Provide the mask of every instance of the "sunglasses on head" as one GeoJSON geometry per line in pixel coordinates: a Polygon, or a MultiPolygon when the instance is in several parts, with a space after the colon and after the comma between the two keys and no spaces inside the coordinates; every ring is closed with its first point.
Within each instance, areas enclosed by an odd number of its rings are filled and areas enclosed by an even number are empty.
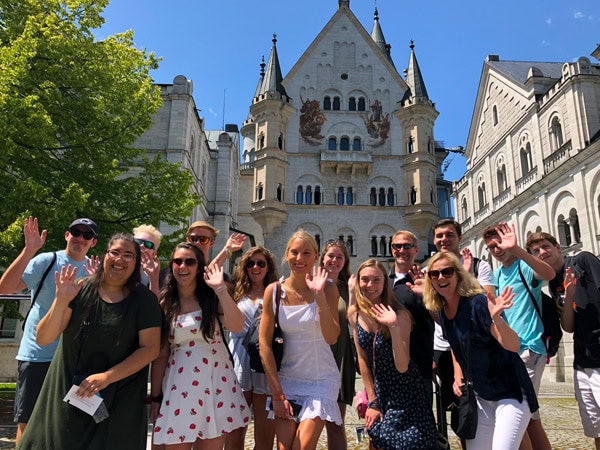
{"type": "Polygon", "coordinates": [[[391,243],[391,248],[395,250],[409,250],[415,247],[415,245],[411,243],[393,243],[392,245],[391,243]]]}
{"type": "Polygon", "coordinates": [[[250,260],[246,263],[246,267],[247,269],[251,269],[256,266],[257,266],[260,268],[264,268],[268,265],[267,264],[265,261],[261,260],[256,261],[250,260]]]}
{"type": "Polygon", "coordinates": [[[197,265],[198,261],[194,258],[174,258],[173,260],[173,264],[179,266],[181,266],[185,264],[187,266],[193,266],[197,265]]]}
{"type": "Polygon", "coordinates": [[[69,229],[69,233],[74,237],[77,238],[81,236],[86,240],[90,240],[94,238],[95,236],[94,232],[88,231],[83,231],[79,229],[75,228],[71,228],[73,229],[69,229]]]}
{"type": "Polygon", "coordinates": [[[155,244],[151,241],[139,238],[135,238],[135,240],[139,245],[151,250],[155,248],[155,244]]]}
{"type": "Polygon", "coordinates": [[[205,245],[207,244],[213,240],[211,237],[205,236],[197,236],[191,235],[193,236],[189,236],[189,238],[190,242],[194,243],[194,244],[199,242],[200,244],[205,245]]]}
{"type": "Polygon", "coordinates": [[[428,270],[427,274],[428,274],[429,278],[436,279],[438,279],[440,275],[441,274],[443,278],[449,278],[453,276],[455,272],[455,269],[451,267],[449,267],[439,270],[428,270]]]}

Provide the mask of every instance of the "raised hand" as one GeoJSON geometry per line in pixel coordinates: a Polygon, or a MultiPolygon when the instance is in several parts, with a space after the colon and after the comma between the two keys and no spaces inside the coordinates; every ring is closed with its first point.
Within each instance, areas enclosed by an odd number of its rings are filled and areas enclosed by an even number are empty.
{"type": "Polygon", "coordinates": [[[224,286],[223,267],[214,265],[212,266],[206,266],[204,270],[204,279],[207,285],[215,291],[222,286],[224,286]]]}
{"type": "Polygon", "coordinates": [[[100,258],[97,256],[91,256],[86,259],[86,261],[84,267],[85,270],[88,275],[92,275],[97,271],[100,264],[100,258]]]}
{"type": "Polygon", "coordinates": [[[42,248],[45,243],[47,232],[48,231],[44,229],[40,234],[39,232],[38,219],[30,216],[25,220],[24,231],[25,247],[35,252],[42,248]]]}
{"type": "Polygon", "coordinates": [[[570,267],[566,267],[565,274],[563,283],[564,291],[564,298],[565,306],[569,308],[573,308],[573,304],[574,302],[577,282],[577,278],[570,267]]]}
{"type": "Polygon", "coordinates": [[[506,287],[502,293],[498,296],[494,298],[492,294],[488,292],[487,294],[488,300],[488,309],[491,317],[494,321],[500,318],[500,314],[505,310],[510,308],[514,305],[513,300],[515,296],[511,287],[506,287]]]}
{"type": "Polygon", "coordinates": [[[329,274],[323,267],[319,266],[317,267],[313,267],[312,274],[312,278],[310,274],[308,274],[305,276],[307,287],[315,294],[323,291],[327,282],[329,274]]]}
{"type": "Polygon", "coordinates": [[[225,246],[231,253],[238,251],[242,249],[246,240],[246,235],[239,233],[233,233],[228,239],[225,246]]]}
{"type": "Polygon", "coordinates": [[[55,272],[56,290],[56,298],[59,303],[68,303],[76,297],[81,287],[81,283],[76,282],[77,268],[70,265],[66,266],[62,266],[60,272],[55,272]]]}
{"type": "Polygon", "coordinates": [[[157,254],[154,252],[145,252],[141,251],[141,264],[142,268],[148,275],[150,279],[152,279],[152,275],[160,272],[160,261],[157,254]]]}
{"type": "Polygon", "coordinates": [[[463,266],[466,271],[470,273],[473,266],[473,256],[469,248],[465,247],[462,251],[463,261],[463,266]]]}
{"type": "Polygon", "coordinates": [[[372,305],[371,311],[375,314],[375,318],[380,324],[384,325],[389,328],[394,327],[398,324],[398,320],[397,313],[388,305],[378,304],[372,305]]]}
{"type": "Polygon", "coordinates": [[[514,224],[510,225],[504,221],[503,223],[499,223],[496,229],[500,237],[500,242],[497,244],[500,249],[505,250],[509,250],[513,249],[517,246],[517,242],[516,229],[514,224]]]}

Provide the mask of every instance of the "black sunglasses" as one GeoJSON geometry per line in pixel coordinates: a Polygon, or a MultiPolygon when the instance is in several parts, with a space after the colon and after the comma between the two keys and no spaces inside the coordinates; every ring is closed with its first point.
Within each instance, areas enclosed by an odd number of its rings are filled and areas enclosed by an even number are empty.
{"type": "Polygon", "coordinates": [[[194,258],[174,258],[173,260],[173,264],[178,266],[182,266],[184,264],[187,266],[194,266],[199,262],[194,258]]]}
{"type": "Polygon", "coordinates": [[[251,269],[256,266],[257,266],[260,268],[264,268],[268,265],[267,264],[265,261],[261,260],[256,261],[250,260],[246,263],[246,267],[247,269],[251,269]]]}
{"type": "Polygon", "coordinates": [[[155,244],[151,241],[139,238],[135,238],[135,241],[140,245],[146,248],[151,250],[155,248],[155,244]]]}
{"type": "Polygon", "coordinates": [[[73,229],[69,229],[69,233],[74,237],[77,238],[81,236],[86,240],[90,240],[94,238],[95,236],[94,232],[88,231],[80,231],[82,230],[75,228],[71,228],[73,229]]]}
{"type": "Polygon", "coordinates": [[[428,274],[429,278],[436,279],[438,279],[440,274],[441,274],[443,278],[449,278],[453,276],[455,272],[455,269],[451,267],[449,267],[439,270],[428,270],[427,274],[428,274]]]}
{"type": "Polygon", "coordinates": [[[415,245],[411,243],[393,243],[392,245],[391,243],[391,248],[395,250],[399,250],[403,249],[405,250],[409,250],[415,247],[415,245]]]}

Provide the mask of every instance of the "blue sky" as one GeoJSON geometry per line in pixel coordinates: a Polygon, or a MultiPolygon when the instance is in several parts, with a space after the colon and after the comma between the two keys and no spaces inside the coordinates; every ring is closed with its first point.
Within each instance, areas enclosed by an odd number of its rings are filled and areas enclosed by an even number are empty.
{"type": "MultiPolygon", "coordinates": [[[[418,2],[401,2],[397,0],[350,0],[350,8],[370,34],[372,28],[374,7],[378,7],[381,25],[386,39],[392,47],[392,57],[400,74],[408,63],[410,39],[414,39],[416,53],[429,95],[440,114],[436,122],[435,139],[445,142],[446,147],[465,146],[483,63],[488,54],[498,54],[501,60],[556,62],[572,61],[584,55],[596,62],[590,55],[600,41],[600,2],[596,0],[531,0],[494,2],[466,0],[451,2],[440,0],[422,0],[418,2]]],[[[279,0],[242,1],[238,0],[162,0],[113,0],[104,12],[106,24],[97,34],[98,38],[130,29],[134,30],[136,46],[153,52],[162,58],[161,67],[152,74],[156,83],[171,83],[176,75],[184,75],[194,83],[194,98],[208,129],[222,129],[222,123],[241,124],[245,118],[258,81],[260,57],[268,58],[273,33],[277,33],[279,57],[284,77],[337,10],[338,0],[305,0],[298,2],[279,0]]],[[[446,171],[446,179],[457,180],[464,174],[464,160],[458,156],[453,158],[446,171]]]]}

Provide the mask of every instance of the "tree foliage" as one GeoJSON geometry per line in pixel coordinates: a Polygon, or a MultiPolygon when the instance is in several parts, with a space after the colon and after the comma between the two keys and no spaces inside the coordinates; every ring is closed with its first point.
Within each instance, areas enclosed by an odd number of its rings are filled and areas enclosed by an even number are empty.
{"type": "Polygon", "coordinates": [[[41,227],[48,229],[47,250],[64,247],[64,230],[75,217],[90,217],[99,224],[101,236],[99,248],[103,248],[108,236],[116,231],[129,231],[140,223],[177,225],[187,220],[197,199],[191,192],[193,177],[175,165],[156,159],[146,159],[144,150],[133,148],[133,142],[151,125],[153,115],[161,105],[160,93],[150,77],[150,71],[158,67],[158,59],[153,53],[135,48],[131,30],[98,40],[93,34],[103,23],[102,13],[108,0],[0,0],[0,190],[2,197],[0,212],[0,267],[11,261],[22,246],[22,226],[24,217],[31,214],[38,217],[41,227]]]}

